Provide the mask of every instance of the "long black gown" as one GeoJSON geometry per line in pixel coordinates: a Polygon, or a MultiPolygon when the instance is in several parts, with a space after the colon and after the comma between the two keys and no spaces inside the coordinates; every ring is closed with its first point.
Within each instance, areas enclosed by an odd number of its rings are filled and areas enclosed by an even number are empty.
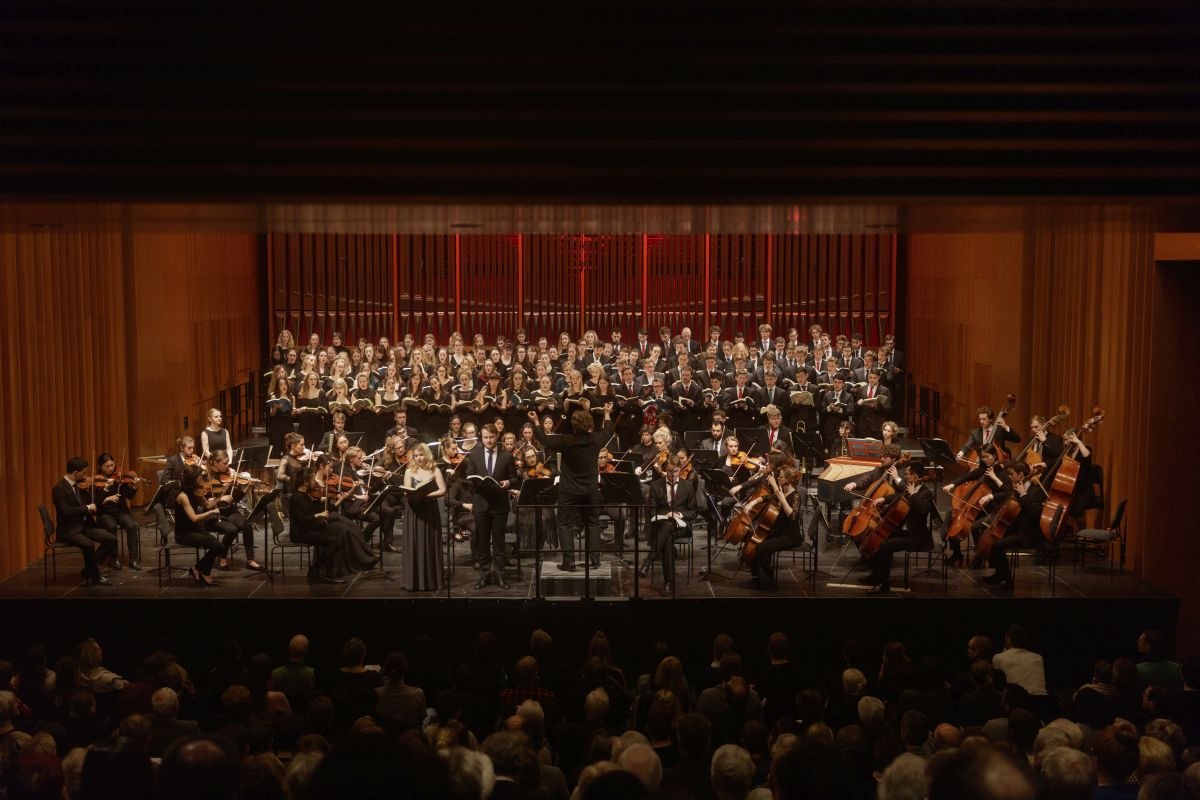
{"type": "MultiPolygon", "coordinates": [[[[436,591],[442,589],[443,565],[442,542],[442,524],[438,498],[424,498],[412,502],[404,515],[401,563],[401,587],[410,591],[436,591]]],[[[416,487],[412,474],[408,472],[405,476],[405,486],[416,487]]]]}

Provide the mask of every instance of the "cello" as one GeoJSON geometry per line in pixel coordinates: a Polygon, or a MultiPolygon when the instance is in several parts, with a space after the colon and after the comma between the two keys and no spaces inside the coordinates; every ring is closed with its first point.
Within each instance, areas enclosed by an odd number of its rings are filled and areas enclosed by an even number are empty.
{"type": "MultiPolygon", "coordinates": [[[[861,549],[863,545],[863,537],[877,530],[883,521],[883,517],[876,508],[879,502],[895,494],[896,490],[888,480],[888,474],[894,467],[897,471],[910,460],[911,455],[905,452],[877,479],[861,494],[862,502],[843,519],[842,533],[855,540],[861,549]]],[[[892,505],[903,505],[905,510],[899,521],[901,524],[907,513],[908,502],[903,498],[898,498],[892,505]]]]}
{"type": "Polygon", "coordinates": [[[997,491],[999,487],[995,486],[988,477],[989,472],[998,478],[996,471],[1000,461],[999,449],[993,444],[983,446],[997,458],[992,465],[972,483],[964,483],[955,488],[951,497],[951,518],[945,534],[947,539],[962,539],[970,532],[975,521],[984,510],[981,504],[982,498],[997,491]]]}
{"type": "Polygon", "coordinates": [[[758,545],[768,538],[777,521],[782,508],[776,492],[783,492],[800,479],[802,473],[794,467],[784,466],[776,470],[768,469],[764,479],[755,489],[751,496],[737,512],[726,528],[724,538],[731,543],[743,545],[739,556],[742,563],[751,566],[756,558],[758,545]]]}
{"type": "MultiPolygon", "coordinates": [[[[1054,543],[1061,535],[1064,524],[1070,516],[1070,509],[1082,468],[1075,456],[1078,452],[1078,443],[1071,443],[1064,451],[1057,463],[1051,484],[1047,489],[1047,499],[1043,506],[1040,521],[1040,529],[1047,542],[1054,543]]],[[[1094,431],[1102,421],[1105,413],[1101,407],[1097,406],[1093,410],[1093,415],[1074,432],[1076,439],[1083,433],[1094,431]]]]}

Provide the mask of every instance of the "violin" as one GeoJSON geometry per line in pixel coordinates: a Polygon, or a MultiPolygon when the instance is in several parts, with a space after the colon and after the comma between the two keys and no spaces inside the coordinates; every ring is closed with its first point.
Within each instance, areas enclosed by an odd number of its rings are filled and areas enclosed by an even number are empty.
{"type": "MultiPolygon", "coordinates": [[[[1065,449],[1057,464],[1053,479],[1047,493],[1047,499],[1043,505],[1040,521],[1040,529],[1045,539],[1052,543],[1057,541],[1070,514],[1070,509],[1082,468],[1075,456],[1079,449],[1076,441],[1065,449]]],[[[1094,431],[1103,420],[1105,412],[1097,405],[1093,410],[1093,415],[1073,432],[1077,441],[1081,434],[1094,431]]]]}
{"type": "Polygon", "coordinates": [[[762,468],[765,464],[759,459],[754,459],[750,457],[748,451],[739,451],[736,455],[729,457],[729,465],[733,467],[744,467],[752,473],[762,468]]]}
{"type": "Polygon", "coordinates": [[[443,460],[449,465],[456,468],[466,457],[465,453],[459,452],[455,454],[447,456],[443,456],[443,460]]]}
{"type": "Polygon", "coordinates": [[[695,469],[692,463],[692,458],[690,455],[679,469],[678,478],[681,480],[689,479],[694,474],[695,469]]]}
{"type": "Polygon", "coordinates": [[[203,459],[198,455],[194,454],[187,457],[183,457],[182,460],[183,464],[191,466],[197,466],[201,464],[203,459]]]}
{"type": "Polygon", "coordinates": [[[551,477],[551,469],[543,463],[539,462],[536,465],[526,470],[527,478],[532,479],[547,478],[551,477]]]}

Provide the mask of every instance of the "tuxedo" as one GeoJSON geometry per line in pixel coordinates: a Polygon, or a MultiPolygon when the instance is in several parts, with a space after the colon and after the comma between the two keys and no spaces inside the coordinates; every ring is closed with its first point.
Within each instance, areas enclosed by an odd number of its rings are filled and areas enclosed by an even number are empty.
{"type": "Polygon", "coordinates": [[[670,512],[679,512],[685,521],[685,527],[680,528],[674,519],[661,520],[654,523],[651,538],[653,551],[647,558],[657,555],[661,561],[666,582],[673,582],[674,568],[674,539],[691,537],[691,522],[695,517],[696,489],[695,482],[691,480],[678,480],[673,486],[664,479],[658,479],[651,484],[650,498],[655,508],[655,516],[664,515],[670,512]]]}
{"type": "Polygon", "coordinates": [[[181,456],[178,453],[167,458],[164,473],[164,482],[182,480],[185,465],[181,456]]]}
{"type": "Polygon", "coordinates": [[[52,490],[52,499],[56,514],[55,536],[56,540],[79,548],[84,558],[84,575],[88,580],[95,581],[101,578],[97,563],[115,554],[117,538],[114,534],[99,527],[86,507],[88,503],[82,493],[86,491],[73,486],[65,477],[57,482],[52,490]]]}
{"type": "MultiPolygon", "coordinates": [[[[501,575],[505,565],[504,546],[504,537],[510,505],[510,497],[507,490],[484,484],[473,485],[473,513],[475,518],[477,539],[476,552],[479,558],[479,570],[482,577],[493,573],[501,575]]],[[[466,476],[491,476],[498,482],[509,481],[509,488],[516,488],[519,478],[511,453],[497,446],[493,448],[492,467],[488,470],[488,452],[481,442],[467,454],[466,476]]]]}
{"type": "MultiPolygon", "coordinates": [[[[994,433],[991,440],[992,444],[1007,451],[1007,443],[1017,443],[1021,442],[1021,437],[1013,431],[994,424],[994,433]]],[[[985,441],[986,434],[982,428],[977,427],[971,431],[967,441],[959,448],[959,454],[964,455],[979,448],[985,441]]]]}

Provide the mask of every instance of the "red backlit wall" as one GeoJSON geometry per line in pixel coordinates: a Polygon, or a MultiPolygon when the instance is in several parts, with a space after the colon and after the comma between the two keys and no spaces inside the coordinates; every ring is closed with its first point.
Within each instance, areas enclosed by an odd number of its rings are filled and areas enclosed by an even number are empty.
{"type": "Polygon", "coordinates": [[[326,339],[336,329],[350,338],[433,334],[442,343],[455,329],[470,337],[479,332],[490,342],[523,326],[533,338],[567,332],[575,339],[590,328],[605,336],[616,326],[630,339],[639,327],[691,327],[696,338],[705,339],[708,325],[719,325],[727,336],[741,330],[749,339],[763,320],[780,329],[818,324],[834,334],[862,331],[873,344],[893,329],[894,235],[831,235],[796,234],[600,235],[523,234],[519,235],[271,235],[268,248],[272,341],[281,327],[289,327],[301,341],[314,329],[326,339]]]}

